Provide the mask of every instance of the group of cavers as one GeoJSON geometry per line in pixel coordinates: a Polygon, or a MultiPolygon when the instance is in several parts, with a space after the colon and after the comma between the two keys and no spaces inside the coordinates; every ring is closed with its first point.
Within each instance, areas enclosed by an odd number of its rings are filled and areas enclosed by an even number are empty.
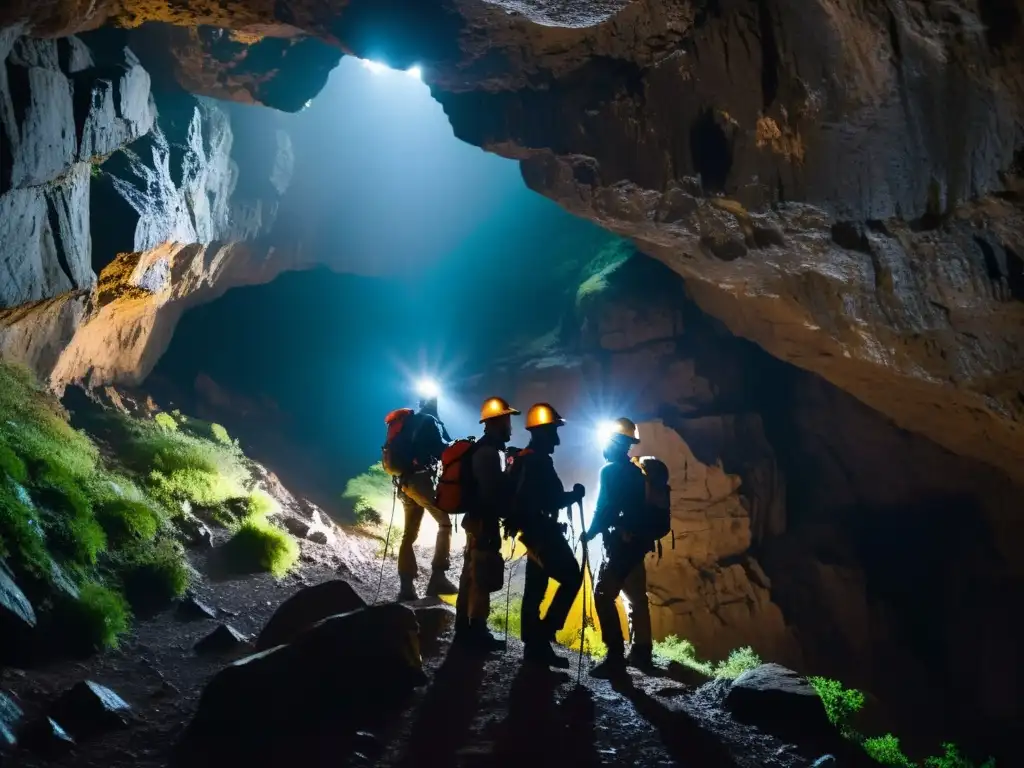
{"type": "MultiPolygon", "coordinates": [[[[437,396],[421,397],[418,410],[401,408],[387,415],[387,438],[383,450],[383,466],[392,476],[404,509],[405,523],[398,558],[400,601],[416,600],[417,563],[413,549],[425,510],[438,522],[438,534],[426,596],[457,595],[454,643],[468,652],[486,654],[504,646],[488,629],[491,594],[502,590],[505,570],[501,553],[502,537],[518,537],[528,552],[521,611],[521,631],[525,661],[549,667],[569,667],[569,661],[554,651],[555,634],[563,628],[584,580],[583,570],[566,535],[567,525],[560,521],[561,511],[581,504],[586,490],[579,483],[566,491],[554,467],[553,456],[564,420],[549,403],[537,403],[528,410],[524,421],[531,438],[526,449],[511,448],[512,418],[522,414],[501,397],[488,398],[481,407],[482,437],[452,440],[438,415],[437,396]],[[466,537],[464,564],[458,586],[448,579],[453,520],[461,518],[466,537]],[[541,616],[550,578],[558,584],[545,615],[541,616]]],[[[647,670],[652,664],[652,634],[646,586],[645,558],[671,530],[668,469],[654,457],[630,458],[631,448],[640,442],[636,423],[623,417],[609,424],[598,497],[592,520],[579,536],[585,553],[588,541],[602,535],[605,554],[595,587],[594,606],[608,652],[605,660],[591,670],[591,676],[608,678],[624,673],[627,665],[647,670]],[[629,602],[632,644],[628,658],[616,600],[624,592],[629,602]]]]}

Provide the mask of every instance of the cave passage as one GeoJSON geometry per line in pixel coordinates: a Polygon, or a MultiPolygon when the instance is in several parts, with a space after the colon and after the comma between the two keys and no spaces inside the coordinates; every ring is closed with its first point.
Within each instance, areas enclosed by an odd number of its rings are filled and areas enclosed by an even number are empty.
{"type": "MultiPolygon", "coordinates": [[[[315,270],[287,272],[268,285],[232,289],[220,299],[186,313],[147,385],[168,387],[179,400],[197,396],[196,377],[204,376],[238,399],[272,404],[281,419],[276,425],[323,467],[317,481],[339,493],[345,481],[379,458],[384,414],[415,399],[409,385],[422,374],[435,375],[456,396],[462,382],[521,343],[541,336],[554,326],[583,266],[619,240],[525,188],[517,164],[457,141],[443,112],[418,77],[346,57],[321,95],[299,115],[273,116],[290,134],[296,156],[293,182],[281,205],[277,229],[303,229],[315,270]]],[[[470,413],[478,406],[445,398],[441,416],[466,432],[476,425],[470,413]]],[[[247,107],[244,120],[264,120],[268,110],[247,107]]],[[[263,162],[259,156],[240,155],[241,169],[263,162]]],[[[231,414],[219,415],[231,427],[231,414]]]]}

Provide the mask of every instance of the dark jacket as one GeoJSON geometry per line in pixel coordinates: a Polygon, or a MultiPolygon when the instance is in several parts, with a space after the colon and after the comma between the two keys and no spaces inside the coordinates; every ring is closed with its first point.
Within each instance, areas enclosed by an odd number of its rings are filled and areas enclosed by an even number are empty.
{"type": "Polygon", "coordinates": [[[406,427],[412,429],[413,451],[417,467],[436,468],[443,451],[452,441],[443,422],[434,416],[421,410],[414,415],[414,422],[406,427]]]}
{"type": "Polygon", "coordinates": [[[642,470],[627,459],[607,463],[601,470],[598,500],[590,527],[590,535],[605,534],[612,528],[619,532],[634,532],[631,523],[636,524],[641,522],[640,516],[644,513],[646,485],[642,470]]]}
{"type": "Polygon", "coordinates": [[[466,516],[467,530],[470,530],[472,521],[476,520],[484,523],[488,531],[497,531],[498,521],[508,517],[510,496],[508,484],[508,477],[504,471],[504,464],[501,453],[505,445],[494,438],[485,434],[470,450],[470,471],[467,475],[463,491],[466,496],[466,516]]]}
{"type": "Polygon", "coordinates": [[[509,527],[526,532],[540,522],[557,521],[560,510],[569,507],[575,499],[574,493],[566,491],[554,467],[552,455],[539,453],[528,448],[520,453],[514,460],[510,473],[509,484],[513,495],[512,512],[509,527]]]}

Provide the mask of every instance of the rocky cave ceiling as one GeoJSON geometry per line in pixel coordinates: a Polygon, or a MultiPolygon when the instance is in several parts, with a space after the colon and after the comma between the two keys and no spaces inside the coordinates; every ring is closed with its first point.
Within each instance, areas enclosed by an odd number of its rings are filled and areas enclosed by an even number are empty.
{"type": "MultiPolygon", "coordinates": [[[[487,2],[483,0],[223,3],[65,0],[51,3],[15,2],[0,10],[6,50],[18,35],[63,36],[104,27],[119,29],[157,85],[294,111],[316,94],[342,51],[383,60],[395,66],[419,65],[460,138],[520,161],[527,184],[573,211],[629,238],[687,279],[688,290],[700,307],[774,355],[820,375],[896,421],[948,448],[1024,479],[1022,336],[1024,332],[1024,231],[1016,172],[1021,136],[1020,2],[986,0],[943,3],[838,0],[784,1],[487,2]]],[[[215,240],[212,230],[200,247],[233,248],[215,240]]]]}

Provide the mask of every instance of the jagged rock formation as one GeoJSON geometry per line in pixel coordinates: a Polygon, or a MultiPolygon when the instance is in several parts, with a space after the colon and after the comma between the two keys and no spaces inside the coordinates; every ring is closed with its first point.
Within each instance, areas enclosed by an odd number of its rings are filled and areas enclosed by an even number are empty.
{"type": "Polygon", "coordinates": [[[221,5],[95,2],[85,11],[72,4],[15,4],[0,14],[0,23],[26,23],[35,34],[64,34],[113,22],[132,28],[153,20],[196,29],[195,33],[166,30],[152,49],[176,61],[170,71],[185,87],[225,97],[297,110],[330,61],[325,44],[383,59],[396,66],[422,65],[460,138],[520,160],[529,185],[638,243],[688,279],[698,305],[773,354],[819,374],[897,421],[955,451],[1024,478],[1019,399],[1022,308],[1015,298],[1021,277],[1021,216],[1012,169],[1021,138],[1020,12],[1016,5],[966,1],[939,7],[874,0],[863,7],[841,0],[818,0],[810,5],[734,0],[699,6],[672,0],[625,3],[531,2],[352,3],[323,6],[294,2],[221,5]],[[313,76],[291,63],[316,62],[313,76]]]}

